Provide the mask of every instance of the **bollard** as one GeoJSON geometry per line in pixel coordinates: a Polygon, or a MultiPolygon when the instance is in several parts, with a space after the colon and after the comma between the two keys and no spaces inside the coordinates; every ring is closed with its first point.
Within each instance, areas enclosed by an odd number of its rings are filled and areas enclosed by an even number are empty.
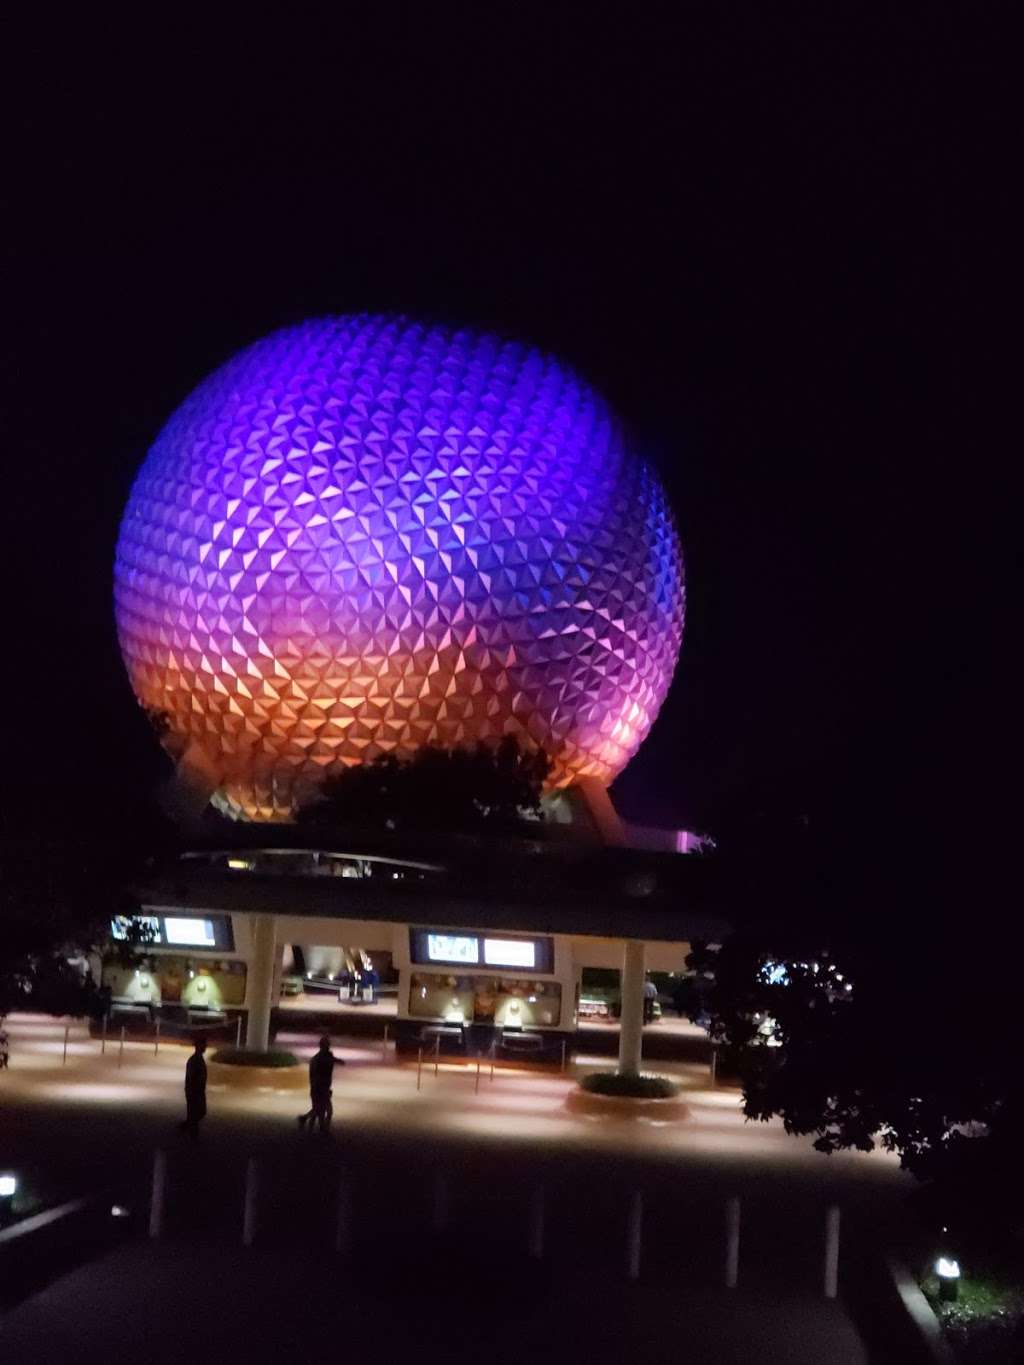
{"type": "Polygon", "coordinates": [[[339,1175],[337,1198],[335,1248],[338,1254],[348,1256],[352,1250],[352,1240],[351,1236],[352,1226],[351,1188],[346,1171],[340,1170],[339,1175]]]}
{"type": "Polygon", "coordinates": [[[155,1024],[155,1033],[154,1056],[158,1055],[160,1039],[160,1035],[161,1021],[159,1016],[157,1016],[155,1024]]]}
{"type": "Polygon", "coordinates": [[[490,1065],[490,1081],[493,1082],[495,1074],[495,1064],[493,1054],[490,1065]]]}
{"type": "Polygon", "coordinates": [[[710,1084],[713,1089],[716,1085],[717,1069],[717,1058],[718,1052],[717,1045],[712,1044],[710,1067],[710,1084]]]}
{"type": "Polygon", "coordinates": [[[634,1282],[639,1278],[641,1255],[643,1209],[643,1197],[641,1191],[635,1191],[631,1199],[628,1216],[627,1231],[627,1277],[634,1282]]]}
{"type": "Polygon", "coordinates": [[[108,1018],[105,1013],[102,1020],[101,1045],[101,1055],[105,1054],[107,1038],[108,1018]]]}
{"type": "Polygon", "coordinates": [[[529,1219],[528,1253],[531,1258],[537,1260],[543,1259],[544,1251],[545,1219],[545,1192],[543,1186],[537,1186],[532,1194],[530,1202],[529,1219]]]}
{"type": "Polygon", "coordinates": [[[382,1055],[382,1059],[386,1062],[388,1054],[388,1041],[389,1033],[388,1024],[385,1023],[383,1032],[382,1055]]]}
{"type": "Polygon", "coordinates": [[[439,1232],[446,1228],[449,1220],[449,1196],[447,1179],[444,1172],[440,1170],[435,1170],[433,1180],[433,1197],[432,1220],[434,1231],[439,1232]]]}
{"type": "Polygon", "coordinates": [[[422,1045],[418,1050],[417,1075],[417,1091],[419,1091],[421,1087],[421,1077],[423,1054],[422,1045]]]}
{"type": "Polygon", "coordinates": [[[62,1065],[66,1065],[70,1027],[67,1023],[64,1030],[63,1051],[62,1065]]]}
{"type": "Polygon", "coordinates": [[[236,1048],[241,1048],[242,1036],[242,1017],[240,1013],[237,1018],[236,1027],[236,1048]]]}
{"type": "Polygon", "coordinates": [[[247,1164],[244,1203],[242,1242],[244,1247],[251,1247],[255,1241],[259,1174],[258,1164],[256,1158],[250,1157],[247,1164]]]}
{"type": "Polygon", "coordinates": [[[740,1226],[741,1205],[738,1196],[727,1199],[725,1208],[726,1228],[725,1286],[729,1289],[736,1289],[738,1280],[740,1226]]]}
{"type": "Polygon", "coordinates": [[[567,1050],[566,1041],[563,1039],[561,1043],[561,1064],[560,1069],[563,1074],[566,1069],[566,1062],[567,1050]]]}
{"type": "Polygon", "coordinates": [[[120,1037],[118,1057],[118,1067],[120,1068],[122,1064],[125,1041],[126,1026],[122,1024],[120,1031],[120,1037]]]}
{"type": "Polygon", "coordinates": [[[440,1033],[436,1037],[435,1047],[434,1070],[434,1075],[437,1079],[439,1068],[440,1038],[440,1033]]]}
{"type": "Polygon", "coordinates": [[[475,1086],[475,1094],[479,1094],[481,1067],[481,1062],[478,1056],[476,1065],[475,1086]]]}
{"type": "Polygon", "coordinates": [[[829,1206],[826,1215],[826,1238],[824,1260],[824,1293],[827,1298],[833,1299],[837,1297],[840,1223],[840,1209],[836,1206],[829,1206]]]}
{"type": "Polygon", "coordinates": [[[149,1239],[159,1239],[162,1234],[163,1225],[166,1178],[166,1152],[159,1148],[154,1154],[149,1225],[149,1239]]]}

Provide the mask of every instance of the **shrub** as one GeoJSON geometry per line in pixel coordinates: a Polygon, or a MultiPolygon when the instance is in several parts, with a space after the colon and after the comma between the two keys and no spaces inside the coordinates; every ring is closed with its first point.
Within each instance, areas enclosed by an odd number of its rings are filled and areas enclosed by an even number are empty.
{"type": "Polygon", "coordinates": [[[298,1065],[298,1059],[292,1052],[284,1050],[250,1051],[234,1047],[225,1047],[218,1050],[212,1054],[211,1061],[222,1064],[240,1066],[257,1066],[275,1068],[283,1068],[298,1065]]]}
{"type": "Polygon", "coordinates": [[[681,1086],[666,1077],[650,1075],[631,1076],[614,1073],[595,1073],[585,1076],[580,1082],[581,1088],[589,1092],[601,1095],[650,1099],[672,1098],[679,1094],[681,1086]]]}

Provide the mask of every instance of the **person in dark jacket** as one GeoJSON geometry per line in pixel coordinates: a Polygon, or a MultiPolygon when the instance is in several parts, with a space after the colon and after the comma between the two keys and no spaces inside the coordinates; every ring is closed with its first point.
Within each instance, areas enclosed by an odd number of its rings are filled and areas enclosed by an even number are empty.
{"type": "Polygon", "coordinates": [[[333,1071],[336,1064],[344,1065],[343,1059],[333,1056],[330,1039],[327,1035],[320,1037],[318,1051],[310,1060],[309,1069],[311,1106],[309,1111],[298,1118],[299,1130],[305,1130],[308,1123],[312,1132],[317,1127],[322,1134],[327,1132],[333,1115],[332,1094],[333,1071]]]}
{"type": "Polygon", "coordinates": [[[194,1045],[194,1051],[186,1063],[185,1080],[186,1117],[181,1126],[194,1140],[198,1138],[199,1124],[207,1112],[206,1097],[207,1069],[204,1056],[207,1044],[205,1038],[196,1038],[194,1045]]]}

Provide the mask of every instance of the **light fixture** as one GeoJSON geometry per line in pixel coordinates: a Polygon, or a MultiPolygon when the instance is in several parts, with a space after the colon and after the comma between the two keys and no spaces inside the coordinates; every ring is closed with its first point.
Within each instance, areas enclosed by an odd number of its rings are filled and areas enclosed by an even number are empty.
{"type": "Polygon", "coordinates": [[[939,1296],[941,1301],[948,1302],[956,1302],[958,1295],[958,1290],[961,1273],[958,1261],[941,1255],[936,1261],[934,1269],[939,1281],[939,1296]]]}
{"type": "Polygon", "coordinates": [[[17,1180],[15,1176],[11,1174],[4,1174],[0,1176],[0,1198],[12,1198],[17,1190],[17,1180]]]}
{"type": "Polygon", "coordinates": [[[130,1216],[130,1212],[128,1208],[119,1204],[113,1204],[110,1209],[110,1216],[113,1218],[126,1218],[130,1216]]]}

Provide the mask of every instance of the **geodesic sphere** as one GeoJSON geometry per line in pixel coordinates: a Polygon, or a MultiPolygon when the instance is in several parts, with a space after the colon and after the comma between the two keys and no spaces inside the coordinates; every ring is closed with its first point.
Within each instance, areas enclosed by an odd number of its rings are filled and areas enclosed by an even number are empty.
{"type": "Polygon", "coordinates": [[[166,747],[212,773],[221,809],[251,819],[287,818],[329,771],[389,753],[407,757],[425,743],[449,747],[510,734],[549,753],[556,787],[588,774],[608,783],[638,749],[666,694],[681,643],[684,598],[681,550],[665,494],[650,467],[636,455],[604,401],[565,365],[519,343],[400,319],[362,316],[315,320],[277,332],[241,352],[196,389],[163,428],[137,476],[121,526],[115,569],[116,614],[122,651],[138,700],[160,719],[166,747]]]}

